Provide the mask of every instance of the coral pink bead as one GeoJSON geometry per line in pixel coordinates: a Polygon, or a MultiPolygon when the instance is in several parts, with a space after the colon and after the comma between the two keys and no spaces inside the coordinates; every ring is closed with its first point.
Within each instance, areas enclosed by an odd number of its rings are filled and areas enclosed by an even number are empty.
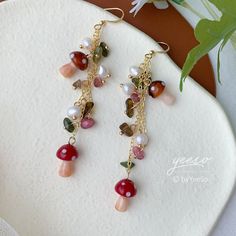
{"type": "Polygon", "coordinates": [[[74,165],[73,161],[62,161],[61,165],[59,169],[58,174],[62,177],[68,177],[72,175],[74,171],[74,165]]]}
{"type": "Polygon", "coordinates": [[[133,152],[133,153],[137,159],[142,160],[144,157],[144,151],[142,150],[143,149],[138,146],[134,146],[132,150],[133,152]]]}
{"type": "Polygon", "coordinates": [[[70,52],[70,57],[72,61],[77,68],[81,70],[83,70],[87,69],[88,65],[88,59],[86,54],[85,56],[85,54],[81,52],[76,51],[71,53],[70,52]]]}
{"type": "Polygon", "coordinates": [[[161,100],[167,105],[173,105],[175,101],[175,97],[167,91],[165,91],[160,97],[161,100]]]}
{"type": "Polygon", "coordinates": [[[127,178],[119,181],[115,186],[115,191],[120,195],[117,201],[116,202],[115,207],[118,211],[122,212],[126,211],[128,207],[129,199],[130,198],[136,195],[137,190],[136,189],[135,185],[133,181],[127,178]]]}
{"type": "Polygon", "coordinates": [[[91,128],[95,123],[95,122],[93,118],[88,118],[86,117],[82,119],[81,122],[81,128],[86,129],[91,128]]]}
{"type": "Polygon", "coordinates": [[[135,101],[135,103],[140,101],[140,98],[138,94],[136,93],[132,93],[130,97],[133,101],[134,103],[135,101]]]}
{"type": "Polygon", "coordinates": [[[115,207],[115,209],[121,212],[123,212],[127,210],[128,208],[129,203],[129,199],[125,197],[120,196],[116,202],[115,207]]]}
{"type": "Polygon", "coordinates": [[[79,157],[79,153],[78,152],[74,146],[70,144],[66,144],[62,146],[58,149],[58,150],[56,154],[56,156],[60,159],[64,161],[72,161],[78,158],[79,157]]]}
{"type": "Polygon", "coordinates": [[[103,82],[101,78],[100,77],[96,77],[94,80],[94,86],[98,88],[98,87],[102,87],[103,86],[103,82]]]}
{"type": "Polygon", "coordinates": [[[66,64],[62,66],[59,70],[62,75],[66,78],[68,78],[72,77],[75,73],[77,69],[73,63],[72,62],[67,64],[66,64]]]}

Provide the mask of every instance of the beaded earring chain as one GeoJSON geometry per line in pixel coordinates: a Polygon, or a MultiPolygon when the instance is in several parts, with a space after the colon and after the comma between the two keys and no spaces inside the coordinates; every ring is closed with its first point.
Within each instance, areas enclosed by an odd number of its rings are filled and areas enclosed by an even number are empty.
{"type": "Polygon", "coordinates": [[[120,133],[126,136],[131,137],[130,148],[128,156],[128,160],[120,163],[125,168],[127,173],[127,177],[119,181],[115,186],[115,191],[120,195],[116,203],[115,207],[117,210],[122,212],[127,210],[128,206],[129,199],[135,196],[137,191],[136,187],[134,183],[129,177],[132,169],[135,165],[134,160],[140,160],[144,159],[145,154],[143,149],[147,146],[148,142],[146,123],[145,104],[147,95],[148,94],[153,98],[159,98],[165,103],[169,105],[173,104],[175,100],[173,96],[166,91],[165,87],[165,83],[162,81],[152,81],[151,74],[151,60],[155,54],[160,53],[165,53],[169,51],[169,46],[165,43],[159,43],[167,46],[167,49],[162,51],[150,51],[145,57],[144,61],[139,67],[135,66],[130,67],[130,73],[129,78],[131,82],[125,84],[121,84],[122,89],[125,94],[129,96],[126,100],[125,104],[126,106],[126,115],[130,118],[135,117],[134,123],[130,125],[125,122],[120,125],[120,133]]]}
{"type": "Polygon", "coordinates": [[[78,69],[82,71],[87,70],[87,78],[84,80],[78,79],[73,84],[73,89],[81,89],[81,95],[77,101],[67,110],[67,117],[63,121],[64,127],[71,135],[67,144],[61,146],[56,153],[57,158],[62,161],[59,171],[59,175],[63,177],[67,177],[72,175],[74,171],[74,160],[79,157],[79,153],[76,147],[76,139],[79,128],[86,129],[90,128],[96,123],[92,117],[92,110],[94,106],[92,95],[92,88],[95,87],[97,88],[102,87],[110,75],[106,67],[100,64],[101,58],[109,56],[109,49],[106,43],[101,41],[101,30],[108,22],[115,23],[120,22],[124,16],[123,10],[116,8],[107,8],[103,10],[119,10],[122,14],[120,18],[114,21],[108,20],[103,20],[94,26],[94,33],[92,37],[83,39],[80,48],[86,50],[86,52],[76,51],[70,53],[71,62],[62,66],[59,71],[64,77],[69,78],[73,76],[78,69]]]}

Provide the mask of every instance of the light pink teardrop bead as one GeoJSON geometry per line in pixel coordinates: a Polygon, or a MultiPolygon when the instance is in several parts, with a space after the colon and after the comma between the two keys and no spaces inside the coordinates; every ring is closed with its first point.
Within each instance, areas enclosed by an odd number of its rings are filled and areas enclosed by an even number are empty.
{"type": "Polygon", "coordinates": [[[94,119],[92,118],[86,118],[86,117],[82,119],[81,122],[81,128],[86,129],[91,128],[95,123],[94,119]]]}
{"type": "Polygon", "coordinates": [[[59,70],[62,75],[67,78],[72,77],[75,73],[77,69],[73,63],[71,61],[70,63],[63,65],[59,70]]]}
{"type": "Polygon", "coordinates": [[[58,174],[62,177],[68,177],[72,175],[74,171],[74,165],[73,161],[62,161],[61,166],[60,166],[58,174]]]}
{"type": "Polygon", "coordinates": [[[123,212],[127,210],[129,202],[129,199],[121,196],[117,199],[115,206],[115,209],[121,212],[123,212]]]}
{"type": "Polygon", "coordinates": [[[159,98],[161,100],[167,105],[172,105],[175,101],[175,97],[167,91],[164,91],[159,98]]]}

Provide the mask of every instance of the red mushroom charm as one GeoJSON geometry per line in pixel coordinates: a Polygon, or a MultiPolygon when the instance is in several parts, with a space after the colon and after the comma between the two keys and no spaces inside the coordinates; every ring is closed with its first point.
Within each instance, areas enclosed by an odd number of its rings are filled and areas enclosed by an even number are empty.
{"type": "Polygon", "coordinates": [[[115,190],[120,196],[117,201],[115,207],[117,211],[123,212],[127,210],[128,206],[129,198],[135,196],[137,191],[135,185],[133,181],[127,178],[119,181],[115,186],[115,190]]]}
{"type": "Polygon", "coordinates": [[[148,92],[151,97],[155,98],[159,97],[166,105],[172,105],[175,101],[175,97],[168,92],[165,88],[166,87],[165,82],[161,81],[154,81],[149,85],[148,92]]]}
{"type": "Polygon", "coordinates": [[[77,69],[83,70],[87,69],[88,65],[88,60],[87,55],[84,54],[84,53],[77,51],[70,53],[71,62],[62,66],[60,69],[60,73],[65,77],[68,78],[72,76],[73,76],[77,69]]]}
{"type": "Polygon", "coordinates": [[[79,157],[79,155],[76,149],[73,145],[69,144],[64,144],[66,145],[61,146],[58,150],[56,154],[57,158],[63,161],[59,169],[59,175],[63,177],[68,177],[72,175],[74,170],[74,165],[73,161],[79,157]]]}

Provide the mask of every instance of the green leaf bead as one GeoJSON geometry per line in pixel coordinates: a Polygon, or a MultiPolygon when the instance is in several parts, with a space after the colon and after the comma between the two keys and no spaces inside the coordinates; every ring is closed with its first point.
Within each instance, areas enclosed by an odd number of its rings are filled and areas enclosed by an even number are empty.
{"type": "MultiPolygon", "coordinates": [[[[128,168],[128,161],[123,161],[125,162],[120,162],[120,166],[121,165],[126,168],[128,168]]],[[[133,168],[135,165],[132,161],[131,164],[130,168],[133,168]]]]}
{"type": "Polygon", "coordinates": [[[64,127],[67,131],[71,133],[75,130],[75,126],[74,126],[72,121],[68,118],[66,117],[63,121],[64,127]]]}

